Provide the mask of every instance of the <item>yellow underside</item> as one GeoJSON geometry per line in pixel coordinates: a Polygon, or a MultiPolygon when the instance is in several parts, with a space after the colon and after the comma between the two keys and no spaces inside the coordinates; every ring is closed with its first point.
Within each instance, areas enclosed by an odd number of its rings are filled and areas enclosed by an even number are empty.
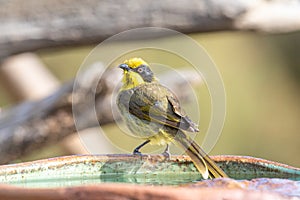
{"type": "Polygon", "coordinates": [[[159,133],[148,138],[146,138],[150,140],[150,144],[153,145],[165,145],[169,144],[173,142],[173,137],[169,136],[171,135],[165,132],[167,131],[161,130],[160,129],[159,133]]]}

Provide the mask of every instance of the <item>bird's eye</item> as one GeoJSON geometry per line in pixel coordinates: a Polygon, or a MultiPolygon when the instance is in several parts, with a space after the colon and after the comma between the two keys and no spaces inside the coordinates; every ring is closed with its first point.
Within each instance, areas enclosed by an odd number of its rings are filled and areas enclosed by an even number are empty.
{"type": "Polygon", "coordinates": [[[138,68],[137,71],[138,73],[142,73],[144,71],[143,68],[138,68]]]}

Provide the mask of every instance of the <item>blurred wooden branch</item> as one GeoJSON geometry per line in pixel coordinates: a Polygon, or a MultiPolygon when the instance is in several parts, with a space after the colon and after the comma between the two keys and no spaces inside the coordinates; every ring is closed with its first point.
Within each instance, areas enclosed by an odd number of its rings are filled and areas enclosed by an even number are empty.
{"type": "MultiPolygon", "coordinates": [[[[0,60],[5,57],[13,54],[57,46],[97,43],[113,35],[125,30],[133,28],[151,26],[166,27],[186,33],[226,30],[252,30],[273,33],[278,33],[295,31],[300,29],[300,2],[291,0],[279,1],[258,0],[254,1],[240,1],[230,0],[226,1],[208,0],[203,0],[177,1],[167,0],[162,3],[157,1],[146,0],[142,1],[134,0],[127,0],[126,2],[119,0],[112,2],[108,0],[103,0],[99,1],[95,0],[85,1],[71,0],[61,1],[57,0],[49,1],[40,1],[30,0],[26,1],[18,0],[12,0],[10,1],[1,1],[0,5],[0,17],[1,21],[0,26],[0,60]]],[[[142,35],[139,37],[151,37],[151,35],[142,35]]],[[[135,36],[131,39],[142,39],[135,36]]]]}
{"type": "MultiPolygon", "coordinates": [[[[4,88],[6,88],[10,96],[12,96],[16,102],[28,101],[39,100],[46,97],[50,95],[54,92],[60,87],[60,83],[58,79],[50,72],[42,62],[38,56],[33,53],[24,53],[13,56],[11,56],[4,60],[0,69],[0,83],[4,85],[4,88]]],[[[74,153],[87,153],[83,146],[81,145],[77,134],[73,134],[73,135],[67,138],[60,143],[59,143],[67,152],[74,153]]]]}
{"type": "MultiPolygon", "coordinates": [[[[109,69],[104,72],[102,77],[99,82],[99,72],[105,68],[99,63],[87,69],[83,76],[77,77],[77,82],[72,81],[63,85],[61,88],[49,96],[41,100],[23,103],[10,109],[2,111],[0,117],[0,163],[7,163],[45,145],[57,142],[66,136],[84,129],[101,125],[115,121],[111,108],[115,106],[111,104],[113,91],[117,86],[118,81],[121,77],[121,71],[117,69],[109,69]],[[77,89],[73,90],[74,83],[77,89]],[[74,120],[74,114],[78,117],[74,120]],[[95,106],[90,104],[95,102],[95,106]],[[75,121],[77,126],[75,128],[75,121]]],[[[180,94],[179,98],[185,98],[185,94],[183,88],[187,82],[183,81],[165,78],[170,81],[169,85],[173,87],[174,92],[180,94]]],[[[201,83],[200,79],[195,79],[195,75],[191,73],[182,71],[186,75],[186,80],[190,80],[197,84],[201,83]]],[[[170,77],[170,74],[166,74],[165,77],[170,77]]]]}
{"type": "Polygon", "coordinates": [[[32,53],[24,53],[19,55],[8,57],[10,58],[5,59],[1,66],[0,71],[0,83],[5,85],[6,88],[9,88],[9,94],[13,96],[18,101],[31,100],[35,100],[43,98],[49,95],[55,91],[59,87],[60,83],[51,73],[46,67],[40,60],[38,56],[32,53]]]}

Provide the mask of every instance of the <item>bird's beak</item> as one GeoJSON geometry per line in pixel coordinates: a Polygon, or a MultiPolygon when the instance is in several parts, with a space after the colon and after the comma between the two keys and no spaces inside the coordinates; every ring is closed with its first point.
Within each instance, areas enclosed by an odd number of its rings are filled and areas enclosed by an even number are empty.
{"type": "Polygon", "coordinates": [[[128,65],[123,63],[124,64],[120,64],[119,67],[120,68],[124,70],[125,71],[130,71],[131,69],[128,65]]]}

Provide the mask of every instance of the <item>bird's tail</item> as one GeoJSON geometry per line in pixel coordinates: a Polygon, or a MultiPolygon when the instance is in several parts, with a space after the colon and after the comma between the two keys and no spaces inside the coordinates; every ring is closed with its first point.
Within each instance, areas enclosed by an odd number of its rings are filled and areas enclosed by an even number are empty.
{"type": "Polygon", "coordinates": [[[189,156],[190,156],[194,164],[198,170],[202,175],[204,179],[213,178],[215,178],[228,177],[223,170],[219,168],[216,164],[204,151],[199,145],[186,135],[183,131],[179,130],[178,131],[175,137],[174,136],[175,142],[174,140],[175,145],[176,145],[184,149],[189,156]]]}

